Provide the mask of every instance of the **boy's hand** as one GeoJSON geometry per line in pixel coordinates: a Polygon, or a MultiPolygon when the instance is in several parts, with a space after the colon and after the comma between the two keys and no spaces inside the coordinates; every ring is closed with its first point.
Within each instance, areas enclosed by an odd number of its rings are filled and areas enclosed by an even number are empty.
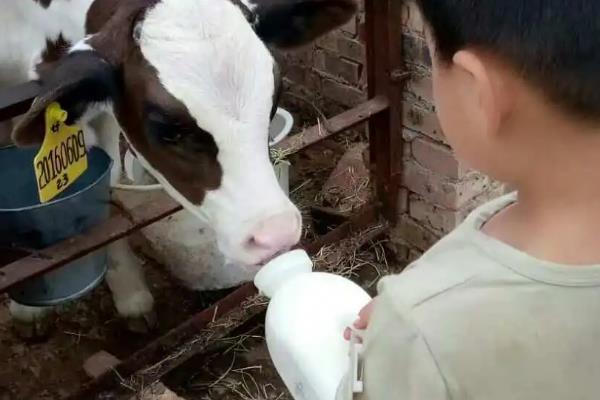
{"type": "MultiPolygon", "coordinates": [[[[353,324],[354,328],[361,330],[366,329],[369,323],[372,310],[374,302],[372,300],[364,307],[362,309],[359,313],[359,317],[353,324]]],[[[351,328],[346,328],[344,332],[344,337],[346,340],[350,340],[351,334],[351,328]]]]}

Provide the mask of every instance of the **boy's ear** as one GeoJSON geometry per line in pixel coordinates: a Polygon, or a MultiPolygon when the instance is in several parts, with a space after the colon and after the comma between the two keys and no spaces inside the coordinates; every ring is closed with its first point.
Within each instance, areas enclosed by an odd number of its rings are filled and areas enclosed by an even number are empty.
{"type": "Polygon", "coordinates": [[[259,37],[268,45],[272,45],[281,48],[287,48],[299,46],[309,43],[333,29],[347,22],[355,13],[357,9],[356,3],[352,0],[255,0],[250,2],[250,7],[256,15],[255,29],[259,37]]]}
{"type": "Polygon", "coordinates": [[[13,142],[19,146],[26,146],[39,144],[43,141],[45,133],[45,111],[49,104],[56,101],[68,114],[67,124],[77,123],[91,106],[113,102],[118,93],[118,81],[116,69],[102,58],[94,51],[79,51],[70,54],[58,61],[56,67],[41,80],[41,90],[26,114],[24,114],[14,129],[12,135],[13,142]]]}
{"type": "Polygon", "coordinates": [[[487,135],[494,135],[498,133],[504,117],[508,110],[508,100],[503,79],[492,61],[480,56],[478,53],[466,50],[461,50],[454,55],[453,62],[455,67],[459,67],[470,82],[464,92],[470,92],[469,96],[472,102],[469,108],[474,111],[479,120],[480,126],[487,135]]]}

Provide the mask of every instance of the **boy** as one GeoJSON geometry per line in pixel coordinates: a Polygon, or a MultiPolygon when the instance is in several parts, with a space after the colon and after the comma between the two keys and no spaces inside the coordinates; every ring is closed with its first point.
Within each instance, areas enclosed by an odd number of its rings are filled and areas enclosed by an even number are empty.
{"type": "MultiPolygon", "coordinates": [[[[477,400],[600,399],[600,0],[417,0],[428,29],[428,42],[433,62],[434,96],[441,125],[457,156],[470,166],[512,186],[517,192],[485,205],[473,212],[459,228],[442,240],[402,274],[385,278],[379,285],[380,294],[362,313],[355,326],[364,329],[364,393],[357,398],[410,400],[473,399],[477,400]]],[[[339,397],[344,397],[346,385],[340,386],[339,397]]]]}

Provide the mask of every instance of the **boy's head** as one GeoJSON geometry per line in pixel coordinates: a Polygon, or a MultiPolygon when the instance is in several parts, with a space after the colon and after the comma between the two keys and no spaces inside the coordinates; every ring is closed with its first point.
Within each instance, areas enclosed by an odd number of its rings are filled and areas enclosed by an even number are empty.
{"type": "Polygon", "coordinates": [[[573,124],[590,127],[600,126],[600,0],[416,0],[426,23],[433,63],[434,94],[439,118],[446,135],[460,157],[472,166],[500,179],[511,180],[514,171],[510,171],[511,157],[518,153],[515,144],[538,143],[534,130],[548,130],[542,123],[558,118],[573,124]]]}

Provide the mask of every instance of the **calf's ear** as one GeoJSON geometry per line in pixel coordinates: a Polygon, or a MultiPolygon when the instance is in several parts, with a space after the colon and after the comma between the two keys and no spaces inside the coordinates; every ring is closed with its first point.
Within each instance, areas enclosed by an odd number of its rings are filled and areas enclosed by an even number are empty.
{"type": "Polygon", "coordinates": [[[289,48],[304,45],[311,42],[320,36],[349,21],[356,14],[357,6],[354,0],[250,0],[249,7],[256,15],[255,26],[256,33],[265,43],[281,48],[289,48]]]}
{"type": "Polygon", "coordinates": [[[20,120],[13,130],[12,136],[13,142],[20,146],[26,146],[39,144],[43,141],[45,133],[45,111],[49,104],[57,101],[68,114],[67,124],[78,123],[91,107],[113,102],[118,93],[118,76],[115,67],[106,62],[97,52],[85,50],[71,53],[59,61],[54,69],[40,80],[40,92],[27,112],[20,120]]]}

